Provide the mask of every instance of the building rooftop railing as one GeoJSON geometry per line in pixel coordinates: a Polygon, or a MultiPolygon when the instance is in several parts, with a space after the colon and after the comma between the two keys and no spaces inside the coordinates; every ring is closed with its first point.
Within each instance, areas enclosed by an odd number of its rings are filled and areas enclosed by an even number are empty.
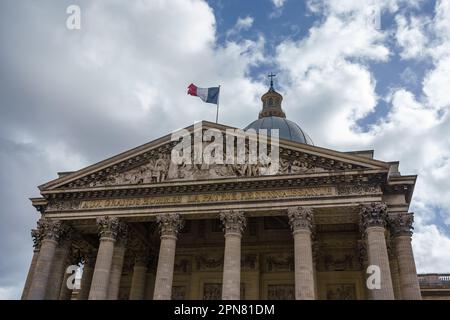
{"type": "Polygon", "coordinates": [[[421,287],[440,287],[438,288],[446,287],[450,288],[450,274],[420,274],[419,276],[418,274],[419,283],[421,287]]]}

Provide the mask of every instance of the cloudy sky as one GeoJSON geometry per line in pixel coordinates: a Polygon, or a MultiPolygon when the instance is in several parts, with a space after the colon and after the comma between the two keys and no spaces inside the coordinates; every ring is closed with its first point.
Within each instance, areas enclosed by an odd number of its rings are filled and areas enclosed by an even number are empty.
{"type": "Polygon", "coordinates": [[[412,206],[416,220],[413,242],[418,272],[450,272],[450,13],[450,0],[252,0],[149,0],[123,1],[1,0],[0,5],[0,248],[0,298],[19,298],[32,254],[31,230],[39,217],[27,198],[39,195],[36,186],[54,178],[57,172],[75,170],[154,139],[199,120],[215,120],[215,107],[186,95],[186,87],[192,82],[204,87],[222,85],[220,123],[242,128],[256,118],[260,107],[260,97],[267,89],[267,73],[277,72],[276,87],[284,96],[284,108],[289,119],[296,121],[309,133],[316,145],[342,151],[375,149],[375,158],[387,161],[401,160],[401,173],[419,175],[412,206]],[[81,30],[68,30],[66,8],[73,3],[81,7],[81,30]],[[380,12],[380,19],[374,18],[372,12],[380,12]]]}

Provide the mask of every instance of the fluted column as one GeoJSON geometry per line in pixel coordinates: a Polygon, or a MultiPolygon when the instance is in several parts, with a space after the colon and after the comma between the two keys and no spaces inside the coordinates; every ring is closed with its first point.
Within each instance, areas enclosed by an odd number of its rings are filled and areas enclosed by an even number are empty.
{"type": "Polygon", "coordinates": [[[161,240],[159,254],[156,277],[155,281],[154,300],[171,300],[174,267],[176,244],[178,232],[183,227],[183,223],[179,214],[162,214],[157,216],[157,223],[158,223],[161,236],[161,240]]]}
{"type": "Polygon", "coordinates": [[[401,288],[399,274],[398,262],[393,242],[392,240],[387,242],[387,246],[391,275],[395,300],[401,300],[401,288]]]}
{"type": "Polygon", "coordinates": [[[296,300],[312,300],[316,299],[315,291],[312,246],[312,242],[311,238],[313,217],[313,208],[305,207],[288,208],[288,216],[290,225],[293,232],[294,242],[294,253],[295,275],[295,296],[296,300]]]}
{"type": "Polygon", "coordinates": [[[370,290],[370,295],[373,300],[394,300],[394,294],[391,274],[388,255],[385,235],[386,231],[387,209],[386,205],[382,203],[373,203],[368,205],[362,205],[360,213],[360,226],[366,240],[367,248],[368,262],[369,266],[378,266],[381,273],[380,276],[380,289],[375,288],[370,290]]]}
{"type": "Polygon", "coordinates": [[[107,298],[110,274],[111,270],[115,241],[121,224],[117,218],[105,216],[97,219],[98,229],[99,227],[100,242],[93,276],[89,294],[89,300],[104,300],[107,298]]]}
{"type": "Polygon", "coordinates": [[[75,285],[74,281],[76,280],[73,277],[73,283],[67,284],[69,277],[73,275],[72,271],[69,274],[67,270],[69,266],[75,266],[79,267],[80,260],[81,260],[79,252],[72,249],[71,253],[68,259],[67,258],[66,265],[64,271],[64,276],[63,280],[61,284],[59,295],[59,300],[70,300],[72,296],[73,289],[72,285],[75,285]]]}
{"type": "Polygon", "coordinates": [[[136,256],[135,263],[133,268],[133,272],[131,286],[129,300],[142,300],[144,299],[146,284],[147,262],[147,257],[145,252],[140,256],[136,256]]]}
{"type": "Polygon", "coordinates": [[[33,254],[29,269],[25,283],[21,298],[21,300],[26,300],[28,295],[29,291],[29,290],[36,267],[36,263],[38,258],[40,249],[41,241],[39,233],[40,232],[36,229],[32,229],[31,233],[33,240],[33,248],[34,246],[33,254]]]}
{"type": "Polygon", "coordinates": [[[71,245],[72,245],[70,233],[66,233],[64,238],[60,239],[58,247],[56,249],[50,274],[49,279],[49,284],[46,293],[45,299],[51,300],[55,300],[59,299],[59,295],[61,290],[61,286],[65,277],[65,273],[70,254],[71,254],[71,245]]]}
{"type": "Polygon", "coordinates": [[[222,300],[240,300],[241,264],[241,238],[246,226],[246,221],[244,213],[240,211],[229,210],[220,213],[220,219],[223,223],[225,235],[224,263],[223,272],[222,295],[222,300]]]}
{"type": "Polygon", "coordinates": [[[114,248],[109,282],[107,298],[109,300],[117,300],[119,296],[120,284],[123,268],[128,232],[127,226],[123,224],[123,228],[119,228],[119,232],[117,238],[114,248]]]}
{"type": "Polygon", "coordinates": [[[87,300],[89,296],[90,289],[96,260],[97,252],[93,250],[90,250],[84,254],[83,261],[83,270],[81,279],[80,290],[77,297],[77,300],[87,300]]]}
{"type": "Polygon", "coordinates": [[[420,300],[422,299],[414,258],[411,242],[412,231],[413,227],[413,214],[407,213],[402,214],[397,214],[389,217],[389,221],[394,242],[394,248],[397,258],[400,283],[401,293],[402,300],[420,300]]]}
{"type": "Polygon", "coordinates": [[[32,300],[41,300],[45,298],[46,291],[48,286],[50,274],[56,250],[59,240],[64,234],[67,231],[66,226],[59,221],[45,220],[40,220],[38,223],[38,228],[39,236],[41,239],[41,245],[39,255],[37,259],[34,275],[33,275],[27,299],[32,300]]]}

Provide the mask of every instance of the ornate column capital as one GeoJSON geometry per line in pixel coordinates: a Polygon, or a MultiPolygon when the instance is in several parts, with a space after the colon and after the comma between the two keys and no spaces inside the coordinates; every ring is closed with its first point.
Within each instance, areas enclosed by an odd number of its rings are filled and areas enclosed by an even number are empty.
{"type": "Polygon", "coordinates": [[[183,228],[184,224],[184,223],[179,214],[160,214],[156,216],[156,221],[159,227],[160,232],[161,236],[177,236],[178,232],[183,228]]]}
{"type": "Polygon", "coordinates": [[[288,208],[287,212],[290,226],[293,232],[300,230],[305,230],[312,231],[313,225],[313,209],[310,207],[304,207],[298,206],[300,207],[296,207],[288,208]]]}
{"type": "Polygon", "coordinates": [[[373,203],[369,204],[364,204],[360,205],[360,227],[363,232],[370,227],[386,227],[387,217],[387,205],[384,203],[373,203]]]}
{"type": "Polygon", "coordinates": [[[246,220],[245,215],[243,211],[231,210],[226,210],[228,211],[224,211],[220,212],[219,217],[224,227],[223,229],[224,229],[225,234],[230,233],[235,233],[242,234],[244,231],[246,227],[246,220]]]}
{"type": "Polygon", "coordinates": [[[36,249],[40,247],[42,240],[52,240],[58,242],[58,243],[63,240],[67,240],[71,238],[71,232],[72,230],[70,226],[58,220],[41,219],[37,223],[37,229],[34,229],[30,232],[33,238],[34,246],[36,249]]]}
{"type": "Polygon", "coordinates": [[[394,237],[401,236],[412,236],[414,217],[412,213],[402,213],[400,214],[390,215],[388,218],[389,225],[391,232],[391,233],[394,237]]]}
{"type": "Polygon", "coordinates": [[[118,235],[123,233],[127,226],[118,219],[119,218],[107,216],[97,217],[96,222],[98,226],[98,231],[100,238],[108,238],[117,239],[118,235]]]}

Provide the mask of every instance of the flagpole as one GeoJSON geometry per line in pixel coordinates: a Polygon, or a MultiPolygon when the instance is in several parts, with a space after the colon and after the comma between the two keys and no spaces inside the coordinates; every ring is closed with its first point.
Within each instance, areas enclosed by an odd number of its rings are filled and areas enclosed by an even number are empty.
{"type": "Polygon", "coordinates": [[[219,107],[220,91],[220,87],[221,87],[219,84],[219,92],[217,102],[216,117],[216,124],[218,123],[218,119],[219,107]]]}

